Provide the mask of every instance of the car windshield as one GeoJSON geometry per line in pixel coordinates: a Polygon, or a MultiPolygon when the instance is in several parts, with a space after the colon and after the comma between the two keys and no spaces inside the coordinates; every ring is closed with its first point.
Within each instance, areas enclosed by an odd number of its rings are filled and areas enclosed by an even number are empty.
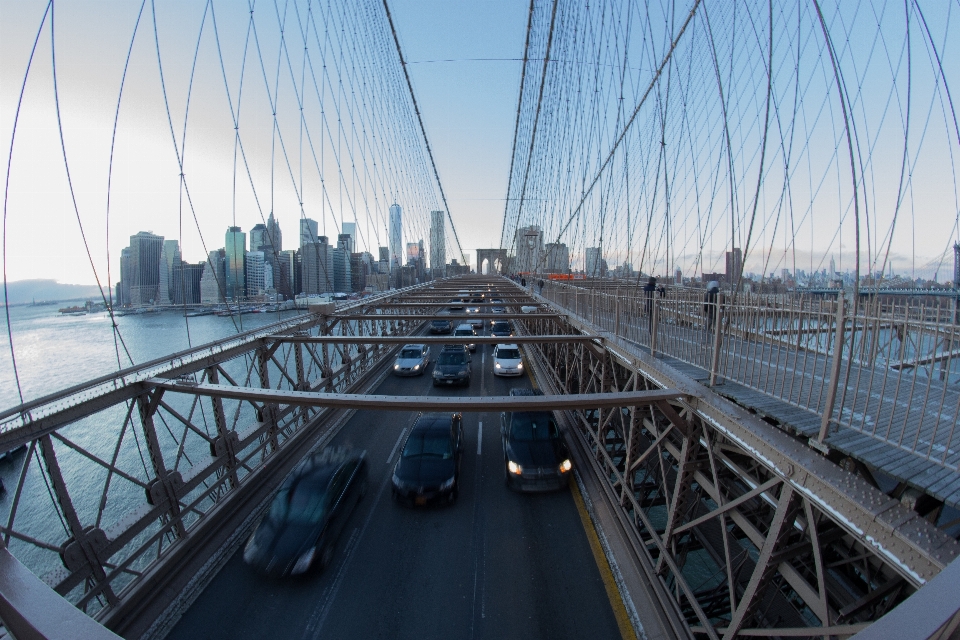
{"type": "Polygon", "coordinates": [[[535,414],[515,413],[512,419],[510,431],[511,440],[524,442],[535,441],[547,441],[558,437],[559,433],[555,423],[547,414],[535,414]]]}
{"type": "Polygon", "coordinates": [[[416,349],[404,349],[400,354],[400,359],[418,359],[422,357],[421,351],[416,349]]]}
{"type": "Polygon", "coordinates": [[[435,325],[444,325],[448,324],[448,321],[444,320],[435,320],[431,322],[435,325]]]}
{"type": "Polygon", "coordinates": [[[297,485],[292,489],[280,489],[270,506],[269,519],[276,522],[287,522],[297,524],[312,524],[320,522],[323,518],[326,510],[326,492],[318,491],[316,486],[302,483],[297,485]]]}
{"type": "Polygon", "coordinates": [[[502,359],[513,360],[520,359],[520,354],[518,349],[499,349],[497,352],[497,358],[502,359]]]}
{"type": "Polygon", "coordinates": [[[493,324],[492,330],[496,332],[508,332],[510,329],[509,324],[502,322],[497,322],[493,324]]]}
{"type": "Polygon", "coordinates": [[[443,353],[439,356],[438,363],[440,365],[460,365],[465,363],[465,357],[463,354],[453,353],[443,353]]]}
{"type": "Polygon", "coordinates": [[[463,336],[474,335],[472,330],[459,329],[455,331],[455,335],[459,336],[463,336]]]}
{"type": "Polygon", "coordinates": [[[404,448],[402,455],[405,458],[409,458],[421,456],[437,457],[445,459],[452,458],[453,454],[451,443],[449,437],[441,433],[431,432],[413,432],[409,438],[404,448]]]}

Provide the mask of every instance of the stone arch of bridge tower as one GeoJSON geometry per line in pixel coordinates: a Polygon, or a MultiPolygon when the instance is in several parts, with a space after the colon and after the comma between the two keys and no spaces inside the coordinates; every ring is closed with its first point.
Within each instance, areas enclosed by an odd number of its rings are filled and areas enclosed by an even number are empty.
{"type": "Polygon", "coordinates": [[[505,250],[497,248],[498,249],[477,249],[476,254],[477,274],[482,273],[485,261],[488,266],[488,273],[493,274],[505,275],[508,270],[509,261],[505,250]]]}

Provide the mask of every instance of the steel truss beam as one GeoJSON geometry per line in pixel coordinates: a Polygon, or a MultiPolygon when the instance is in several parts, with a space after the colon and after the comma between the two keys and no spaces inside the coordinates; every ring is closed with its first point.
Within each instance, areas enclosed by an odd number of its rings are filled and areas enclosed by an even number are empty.
{"type": "MultiPolygon", "coordinates": [[[[856,633],[891,610],[958,556],[958,544],[915,513],[777,430],[612,335],[600,333],[604,341],[532,343],[523,346],[546,393],[619,393],[627,390],[668,388],[686,392],[686,399],[655,402],[641,408],[613,410],[600,407],[565,412],[567,424],[596,462],[602,482],[608,482],[643,549],[651,574],[660,576],[663,594],[686,620],[690,633],[711,637],[845,635],[856,633]]],[[[582,321],[531,317],[517,324],[521,334],[585,332],[597,336],[596,328],[582,321]]]]}

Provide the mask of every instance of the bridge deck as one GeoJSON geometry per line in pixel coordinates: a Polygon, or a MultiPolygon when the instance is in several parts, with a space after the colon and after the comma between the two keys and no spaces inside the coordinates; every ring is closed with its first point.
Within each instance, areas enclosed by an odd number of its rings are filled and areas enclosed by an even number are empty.
{"type": "MultiPolygon", "coordinates": [[[[621,634],[570,491],[530,495],[514,493],[504,487],[498,413],[464,413],[466,440],[459,501],[452,507],[415,510],[395,505],[388,485],[401,440],[415,419],[410,413],[358,411],[333,441],[367,450],[371,465],[369,493],[346,527],[329,570],[302,580],[268,581],[247,568],[238,550],[167,637],[172,639],[187,638],[337,637],[342,638],[601,637],[616,638],[621,634]]],[[[511,387],[530,387],[529,378],[505,379],[493,377],[490,347],[479,346],[473,360],[473,379],[469,389],[433,388],[429,375],[417,378],[388,377],[375,393],[387,395],[506,395],[511,387]]]]}

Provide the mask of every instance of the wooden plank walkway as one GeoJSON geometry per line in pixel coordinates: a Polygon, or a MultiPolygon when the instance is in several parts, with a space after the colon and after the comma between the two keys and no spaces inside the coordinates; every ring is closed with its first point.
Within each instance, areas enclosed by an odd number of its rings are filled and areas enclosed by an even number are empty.
{"type": "MultiPolygon", "coordinates": [[[[919,373],[916,369],[899,371],[877,364],[843,360],[838,393],[826,444],[882,473],[921,490],[960,509],[960,387],[919,373]]],[[[771,420],[799,437],[818,437],[825,406],[833,356],[789,347],[778,339],[747,339],[727,336],[723,346],[719,384],[713,391],[771,420]]],[[[702,328],[694,326],[659,325],[656,358],[681,373],[707,384],[713,344],[702,328]]],[[[649,332],[645,323],[621,328],[628,338],[649,345],[649,332]]]]}

